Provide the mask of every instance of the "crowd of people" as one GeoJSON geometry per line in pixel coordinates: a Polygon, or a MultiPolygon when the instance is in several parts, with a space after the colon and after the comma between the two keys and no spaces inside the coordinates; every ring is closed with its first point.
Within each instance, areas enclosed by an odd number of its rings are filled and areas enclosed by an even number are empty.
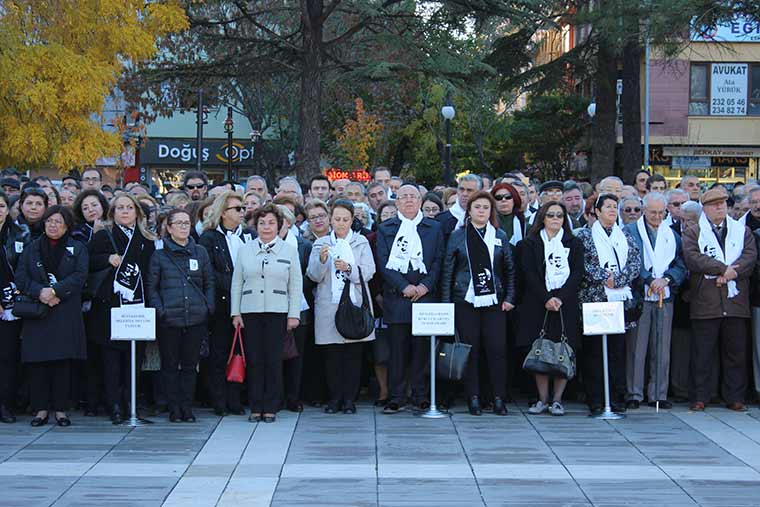
{"type": "Polygon", "coordinates": [[[412,304],[430,302],[454,303],[456,339],[471,346],[462,382],[442,382],[437,405],[446,409],[463,400],[469,413],[506,415],[508,402],[524,395],[532,400],[528,413],[563,415],[565,397],[585,401],[593,415],[603,410],[602,340],[582,333],[582,303],[623,302],[626,332],[608,337],[611,407],[616,412],[637,409],[645,402],[668,410],[674,400],[686,401],[698,412],[714,402],[742,412],[760,389],[760,291],[757,242],[760,238],[760,186],[752,182],[706,185],[690,174],[671,184],[661,175],[640,171],[629,186],[613,175],[594,183],[531,180],[521,173],[461,175],[454,187],[427,188],[378,166],[367,184],[317,175],[305,183],[287,175],[273,185],[262,176],[250,176],[243,185],[225,181],[212,184],[203,172],[185,172],[181,186],[159,194],[140,182],[109,188],[95,167],[62,179],[59,186],[46,177],[28,178],[6,169],[0,181],[0,422],[13,423],[19,410],[33,415],[31,425],[71,425],[71,410],[121,423],[129,413],[131,361],[128,342],[111,339],[111,310],[132,304],[156,308],[157,341],[138,343],[140,410],[167,414],[171,422],[195,422],[193,406],[210,406],[218,416],[248,414],[251,421],[275,422],[279,410],[302,411],[305,403],[331,414],[354,414],[362,392],[385,414],[429,408],[428,341],[412,335],[412,304]],[[579,373],[574,379],[521,370],[524,357],[538,336],[572,346],[579,373]],[[371,310],[375,329],[363,339],[346,339],[336,325],[336,313],[344,297],[371,310]],[[233,352],[245,355],[245,382],[230,381],[226,369],[233,352]]]}

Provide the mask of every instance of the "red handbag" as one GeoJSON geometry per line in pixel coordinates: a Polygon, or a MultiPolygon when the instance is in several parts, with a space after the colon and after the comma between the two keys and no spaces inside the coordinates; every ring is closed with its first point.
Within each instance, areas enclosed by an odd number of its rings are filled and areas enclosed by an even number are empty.
{"type": "Polygon", "coordinates": [[[239,325],[235,330],[232,344],[226,368],[226,379],[228,382],[241,383],[245,382],[246,372],[246,363],[244,349],[242,341],[242,330],[239,325]],[[240,353],[235,353],[236,344],[240,344],[240,353]]]}

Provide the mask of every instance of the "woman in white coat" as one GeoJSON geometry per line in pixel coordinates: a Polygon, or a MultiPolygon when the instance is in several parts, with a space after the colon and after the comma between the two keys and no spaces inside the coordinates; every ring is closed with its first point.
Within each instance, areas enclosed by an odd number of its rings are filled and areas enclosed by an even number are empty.
{"type": "Polygon", "coordinates": [[[351,230],[354,214],[354,206],[349,200],[339,199],[333,203],[331,213],[332,232],[314,241],[306,275],[317,284],[315,299],[315,344],[322,346],[329,394],[329,401],[325,411],[329,413],[336,413],[342,409],[345,414],[352,414],[356,412],[354,401],[358,393],[363,352],[363,342],[374,340],[374,332],[362,341],[347,341],[339,333],[335,324],[335,316],[345,280],[350,281],[352,302],[358,305],[363,301],[359,273],[360,268],[365,284],[374,276],[376,268],[370,245],[365,237],[351,230]]]}

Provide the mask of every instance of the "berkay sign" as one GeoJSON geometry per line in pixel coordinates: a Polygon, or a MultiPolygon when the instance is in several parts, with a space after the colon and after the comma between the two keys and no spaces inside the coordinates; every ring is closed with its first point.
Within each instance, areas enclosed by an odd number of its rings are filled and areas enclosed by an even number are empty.
{"type": "MultiPolygon", "coordinates": [[[[141,164],[156,166],[195,166],[197,158],[196,144],[194,139],[149,139],[141,152],[141,164]]],[[[251,165],[254,153],[254,148],[249,141],[238,140],[233,142],[230,150],[228,148],[226,140],[204,140],[201,154],[204,166],[215,167],[226,167],[228,160],[228,156],[231,156],[233,165],[240,167],[251,165]]]]}

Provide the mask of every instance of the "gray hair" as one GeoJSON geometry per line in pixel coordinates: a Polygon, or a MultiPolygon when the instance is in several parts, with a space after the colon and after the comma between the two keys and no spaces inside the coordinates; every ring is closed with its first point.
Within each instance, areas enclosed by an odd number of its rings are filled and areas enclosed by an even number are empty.
{"type": "Polygon", "coordinates": [[[358,187],[361,189],[362,195],[366,195],[366,190],[365,185],[359,182],[353,181],[349,183],[348,183],[345,188],[347,189],[350,187],[358,187]]]}
{"type": "Polygon", "coordinates": [[[283,183],[292,183],[294,184],[296,188],[296,192],[300,195],[302,195],[302,189],[300,184],[296,178],[291,176],[285,176],[278,181],[278,190],[279,192],[279,187],[281,187],[283,183]]]}
{"type": "Polygon", "coordinates": [[[364,210],[366,214],[367,218],[367,223],[366,227],[369,229],[372,229],[373,223],[371,211],[370,206],[366,203],[360,202],[358,203],[354,203],[355,210],[360,208],[364,210]]]}
{"type": "Polygon", "coordinates": [[[647,209],[652,202],[660,202],[665,208],[667,205],[667,200],[663,194],[659,192],[650,192],[645,195],[642,202],[644,209],[647,209]]]}
{"type": "Polygon", "coordinates": [[[279,211],[283,216],[284,220],[290,224],[291,226],[296,223],[296,218],[294,214],[287,206],[283,205],[276,205],[279,211]]]}
{"type": "Polygon", "coordinates": [[[689,197],[689,196],[687,192],[681,189],[671,189],[666,192],[665,195],[666,198],[668,203],[670,203],[672,198],[676,196],[680,196],[686,198],[688,201],[689,197]]]}
{"type": "Polygon", "coordinates": [[[478,190],[483,190],[483,183],[482,179],[479,175],[472,173],[463,175],[463,176],[459,178],[458,183],[465,182],[476,182],[478,186],[478,190]]]}
{"type": "Polygon", "coordinates": [[[622,179],[616,176],[607,176],[600,181],[600,186],[604,184],[605,182],[610,181],[614,181],[619,183],[624,186],[626,186],[625,185],[622,179]]]}
{"type": "Polygon", "coordinates": [[[682,212],[687,213],[694,213],[698,215],[702,213],[702,205],[695,201],[688,201],[681,205],[682,212]]]}
{"type": "Polygon", "coordinates": [[[249,176],[246,180],[246,188],[251,182],[255,181],[259,181],[263,183],[265,189],[268,190],[268,187],[266,179],[262,176],[258,175],[251,175],[253,176],[249,176]]]}
{"type": "Polygon", "coordinates": [[[745,194],[745,199],[747,196],[748,198],[751,193],[755,192],[760,191],[760,185],[756,185],[752,184],[753,185],[748,185],[745,194]]]}
{"type": "Polygon", "coordinates": [[[638,197],[632,196],[629,196],[621,198],[618,204],[618,210],[619,214],[624,208],[626,203],[630,201],[636,202],[640,207],[642,203],[640,198],[638,197]]]}

